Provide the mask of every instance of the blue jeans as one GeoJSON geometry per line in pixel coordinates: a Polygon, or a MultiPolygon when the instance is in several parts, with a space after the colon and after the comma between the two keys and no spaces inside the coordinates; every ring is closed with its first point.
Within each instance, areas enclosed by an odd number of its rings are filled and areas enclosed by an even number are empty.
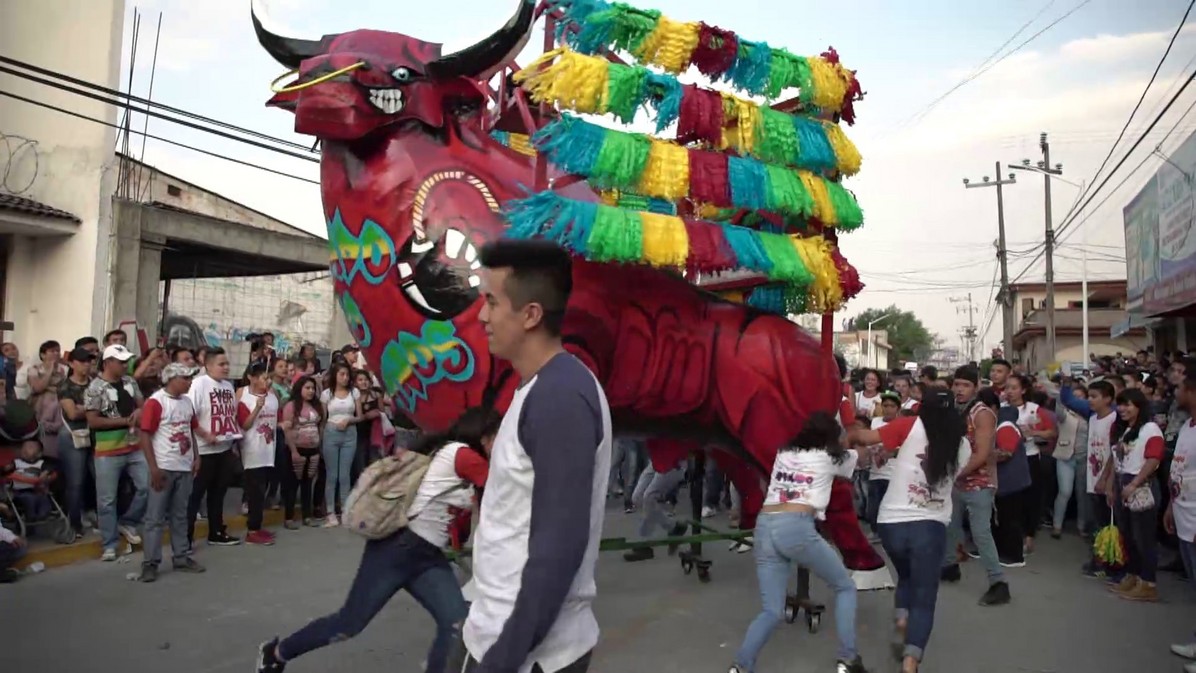
{"type": "MultiPolygon", "coordinates": [[[[1074,455],[1070,458],[1065,460],[1055,459],[1056,475],[1058,490],[1054,501],[1052,522],[1054,530],[1058,530],[1062,528],[1068,504],[1073,494],[1076,490],[1077,473],[1084,474],[1086,454],[1084,456],[1074,455]]],[[[1083,517],[1077,516],[1077,525],[1083,528],[1083,517]]],[[[1086,490],[1086,484],[1084,489],[1079,492],[1083,494],[1086,490]]],[[[1079,501],[1076,508],[1080,507],[1079,501]]],[[[1081,513],[1077,508],[1077,514],[1081,513]]]]}
{"type": "Polygon", "coordinates": [[[1087,492],[1087,453],[1075,454],[1075,477],[1073,489],[1076,498],[1077,518],[1077,526],[1081,534],[1093,534],[1104,524],[1096,520],[1092,498],[1087,492]]]}
{"type": "Polygon", "coordinates": [[[905,636],[904,656],[922,660],[933,626],[942,562],[946,547],[947,527],[938,522],[926,520],[879,524],[879,533],[884,547],[897,572],[898,578],[895,596],[895,616],[897,620],[908,620],[905,636]]]}
{"type": "Polygon", "coordinates": [[[340,488],[339,501],[343,502],[349,494],[351,479],[351,470],[357,446],[356,427],[351,425],[342,431],[329,424],[325,429],[322,448],[322,457],[324,461],[326,474],[325,497],[326,513],[334,514],[338,499],[338,483],[340,488]]]}
{"type": "Polygon", "coordinates": [[[161,562],[164,531],[169,527],[173,563],[175,567],[183,563],[192,552],[188,534],[188,507],[194,479],[191,471],[180,471],[164,470],[165,478],[164,488],[160,491],[151,489],[148,495],[143,542],[143,565],[157,568],[161,562]]]}
{"type": "Polygon", "coordinates": [[[887,491],[889,484],[889,479],[871,479],[868,481],[867,494],[867,521],[875,532],[877,526],[877,520],[880,506],[887,491]]]}
{"type": "Polygon", "coordinates": [[[816,530],[814,514],[787,512],[760,515],[754,533],[754,548],[763,609],[748,628],[742,645],[735,657],[735,664],[749,673],[753,671],[759,653],[783,617],[790,577],[796,570],[795,565],[807,567],[835,591],[836,630],[840,640],[838,659],[849,662],[856,658],[855,618],[857,598],[855,585],[838,555],[816,530]]]}
{"type": "Polygon", "coordinates": [[[963,541],[963,519],[966,514],[970,523],[972,536],[981,560],[987,574],[989,585],[1005,581],[991,525],[994,507],[995,489],[986,489],[962,491],[955,487],[953,491],[952,521],[949,528],[943,563],[944,567],[958,564],[955,554],[956,547],[963,541]]]}
{"type": "Polygon", "coordinates": [[[92,448],[75,448],[71,434],[65,427],[59,432],[58,439],[59,459],[63,469],[66,486],[66,500],[68,517],[74,530],[81,531],[84,496],[84,489],[88,471],[95,479],[95,471],[92,448]]]}
{"type": "Polygon", "coordinates": [[[127,471],[135,488],[134,498],[119,523],[127,526],[136,527],[142,523],[146,510],[149,482],[149,472],[145,457],[140,450],[116,456],[98,456],[94,459],[97,491],[97,512],[103,550],[115,549],[118,539],[117,494],[121,474],[127,471]]]}
{"type": "Polygon", "coordinates": [[[442,551],[416,534],[404,529],[389,538],[367,541],[359,567],[343,607],[338,612],[316,619],[279,643],[278,653],[286,662],[313,650],[354,637],[363,630],[399,590],[406,589],[436,621],[437,632],[427,656],[426,673],[444,673],[449,655],[455,640],[459,639],[462,625],[469,612],[457,581],[442,551]]]}
{"type": "Polygon", "coordinates": [[[17,547],[16,544],[0,542],[0,571],[5,570],[13,566],[23,558],[27,552],[27,546],[17,547]]]}
{"type": "MultiPolygon", "coordinates": [[[[678,467],[666,473],[659,473],[653,472],[651,479],[643,490],[640,503],[643,513],[643,518],[639,531],[640,538],[649,538],[658,530],[666,530],[670,528],[665,506],[669,493],[684,480],[685,472],[683,468],[678,467]]],[[[637,495],[640,491],[640,485],[637,483],[637,495]]]]}

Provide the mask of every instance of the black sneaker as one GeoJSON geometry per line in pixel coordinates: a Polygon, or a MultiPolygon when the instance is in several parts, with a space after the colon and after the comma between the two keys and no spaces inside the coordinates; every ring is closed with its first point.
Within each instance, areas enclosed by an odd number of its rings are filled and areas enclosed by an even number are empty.
{"type": "Polygon", "coordinates": [[[993,583],[979,601],[979,605],[984,606],[994,606],[1008,604],[1011,600],[1011,596],[1008,584],[1004,581],[993,583]]]}
{"type": "Polygon", "coordinates": [[[172,568],[177,572],[197,574],[204,573],[207,569],[192,558],[188,557],[181,562],[175,563],[172,568]]]}
{"type": "Polygon", "coordinates": [[[219,532],[208,536],[208,545],[221,546],[233,546],[241,544],[241,539],[230,535],[223,531],[219,532]]]}
{"type": "Polygon", "coordinates": [[[256,669],[256,673],[283,673],[286,663],[277,658],[276,654],[279,638],[275,637],[259,646],[259,655],[257,659],[256,669]]]}
{"type": "Polygon", "coordinates": [[[1015,559],[1000,558],[999,562],[1002,567],[1009,568],[1021,568],[1026,566],[1026,562],[1024,558],[1019,560],[1015,559]]]}
{"type": "Polygon", "coordinates": [[[941,569],[940,578],[942,582],[959,582],[962,576],[959,564],[953,564],[944,567],[941,569]]]}
{"type": "MultiPolygon", "coordinates": [[[[685,523],[676,523],[669,532],[669,537],[678,537],[682,536],[686,533],[687,527],[685,523]]],[[[668,544],[667,551],[669,556],[673,556],[677,554],[681,543],[668,544]]]]}
{"type": "Polygon", "coordinates": [[[638,547],[628,551],[623,555],[626,562],[636,562],[650,560],[654,558],[654,550],[650,547],[638,547]]]}
{"type": "Polygon", "coordinates": [[[0,571],[0,584],[5,584],[14,583],[20,579],[21,575],[20,571],[14,568],[5,568],[0,571]]]}
{"type": "Polygon", "coordinates": [[[864,667],[861,656],[857,656],[852,662],[848,662],[841,660],[837,662],[836,673],[868,673],[867,669],[864,667]]]}
{"type": "Polygon", "coordinates": [[[138,582],[147,583],[152,583],[156,581],[158,577],[158,568],[154,565],[143,565],[140,574],[137,579],[138,582]]]}

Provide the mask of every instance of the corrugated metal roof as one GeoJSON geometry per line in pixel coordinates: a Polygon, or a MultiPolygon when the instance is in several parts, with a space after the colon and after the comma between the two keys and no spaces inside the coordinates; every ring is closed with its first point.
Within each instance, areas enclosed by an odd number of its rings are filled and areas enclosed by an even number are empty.
{"type": "Polygon", "coordinates": [[[29,215],[54,219],[60,219],[72,221],[77,223],[81,222],[80,218],[73,214],[25,197],[0,192],[0,210],[7,210],[29,215]]]}

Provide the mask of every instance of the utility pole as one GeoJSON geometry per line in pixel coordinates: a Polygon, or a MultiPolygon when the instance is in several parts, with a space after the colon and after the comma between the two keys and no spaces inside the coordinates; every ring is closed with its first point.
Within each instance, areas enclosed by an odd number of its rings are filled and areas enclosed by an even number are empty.
{"type": "Polygon", "coordinates": [[[975,345],[976,345],[977,333],[974,322],[975,307],[972,301],[972,295],[970,291],[966,297],[950,298],[951,303],[966,303],[966,307],[957,307],[957,313],[966,313],[968,317],[968,326],[962,330],[961,337],[965,340],[966,344],[967,361],[977,361],[975,345]]]}
{"type": "Polygon", "coordinates": [[[1010,173],[1007,180],[1001,180],[1001,163],[997,160],[995,167],[996,181],[990,181],[990,176],[984,176],[981,183],[973,184],[967,177],[962,180],[966,188],[995,187],[997,196],[998,220],[997,256],[999,264],[1001,285],[998,300],[1002,307],[1002,321],[1003,325],[1002,340],[1004,351],[1009,358],[1013,347],[1014,315],[1012,309],[1013,298],[1009,287],[1007,261],[1007,251],[1003,207],[1003,185],[1017,184],[1015,174],[1010,173]]]}
{"type": "Polygon", "coordinates": [[[1047,313],[1046,324],[1047,348],[1051,361],[1055,361],[1057,353],[1056,344],[1054,279],[1053,271],[1054,233],[1052,218],[1052,214],[1049,145],[1046,132],[1040,134],[1040,146],[1043,156],[1041,167],[1044,172],[1045,206],[1045,268],[1046,302],[1047,313]]]}

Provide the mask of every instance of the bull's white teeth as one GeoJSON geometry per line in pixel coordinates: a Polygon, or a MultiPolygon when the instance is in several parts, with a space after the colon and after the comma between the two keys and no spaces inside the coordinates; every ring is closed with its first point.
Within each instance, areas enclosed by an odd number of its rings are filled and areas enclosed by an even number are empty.
{"type": "Polygon", "coordinates": [[[369,94],[369,100],[376,108],[388,114],[395,114],[399,112],[403,109],[403,100],[401,90],[395,89],[380,89],[376,90],[371,90],[369,94]]]}
{"type": "Polygon", "coordinates": [[[401,278],[406,278],[412,275],[412,269],[410,265],[405,262],[401,262],[398,266],[399,273],[401,278]]]}
{"type": "Polygon", "coordinates": [[[480,268],[481,264],[481,262],[476,260],[469,265],[472,270],[476,270],[480,268]]]}
{"type": "Polygon", "coordinates": [[[457,229],[449,229],[445,232],[445,250],[446,256],[452,259],[458,258],[462,247],[465,242],[465,235],[457,229]]]}
{"type": "Polygon", "coordinates": [[[471,287],[476,288],[480,286],[481,280],[478,275],[474,274],[469,277],[468,283],[471,287]]]}
{"type": "Polygon", "coordinates": [[[412,242],[412,253],[422,253],[426,252],[434,247],[434,242],[430,240],[417,241],[412,242]]]}
{"type": "Polygon", "coordinates": [[[424,309],[432,313],[437,314],[442,313],[431,307],[416,284],[410,284],[403,287],[403,290],[411,300],[424,309]]]}
{"type": "Polygon", "coordinates": [[[467,245],[465,252],[465,259],[470,262],[475,261],[478,253],[474,245],[471,243],[467,245]]]}

